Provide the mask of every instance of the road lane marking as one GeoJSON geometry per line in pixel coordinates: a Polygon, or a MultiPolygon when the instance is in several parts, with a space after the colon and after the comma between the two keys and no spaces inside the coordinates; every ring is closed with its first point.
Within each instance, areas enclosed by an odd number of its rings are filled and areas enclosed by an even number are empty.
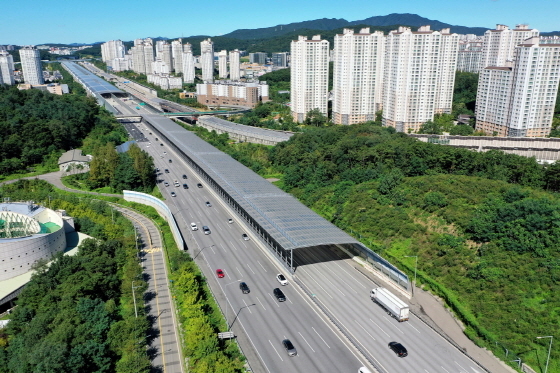
{"type": "Polygon", "coordinates": [[[220,245],[224,251],[225,252],[227,253],[227,251],[221,242],[220,245]]]}
{"type": "Polygon", "coordinates": [[[257,261],[264,271],[267,272],[267,271],[264,267],[260,262],[261,261],[257,261]]]}
{"type": "Polygon", "coordinates": [[[327,343],[322,337],[315,329],[313,326],[312,328],[319,337],[324,342],[326,346],[330,349],[330,347],[327,343]]]}
{"type": "Polygon", "coordinates": [[[356,320],[354,320],[358,326],[360,326],[374,341],[376,340],[375,337],[372,336],[360,323],[356,320]]]}
{"type": "Polygon", "coordinates": [[[314,353],[316,352],[312,347],[301,333],[302,332],[298,332],[302,338],[308,345],[314,353]]]}
{"type": "Polygon", "coordinates": [[[386,336],[387,334],[387,337],[390,337],[390,335],[385,332],[379,325],[370,318],[370,321],[376,325],[386,336]]]}
{"type": "Polygon", "coordinates": [[[259,302],[263,308],[265,311],[266,309],[258,297],[255,298],[259,301],[259,302]]]}
{"type": "Polygon", "coordinates": [[[446,370],[442,365],[441,367],[445,372],[450,373],[448,370],[446,370]]]}
{"type": "Polygon", "coordinates": [[[400,332],[403,334],[405,333],[397,327],[392,320],[390,320],[385,316],[383,316],[388,322],[400,332]]]}
{"type": "Polygon", "coordinates": [[[235,246],[231,240],[230,243],[234,250],[237,250],[235,246]]]}
{"type": "Polygon", "coordinates": [[[236,267],[236,268],[239,273],[242,278],[243,276],[243,275],[237,266],[236,267]]]}
{"type": "MultiPolygon", "coordinates": [[[[314,276],[310,276],[313,281],[325,292],[327,296],[328,296],[332,299],[334,299],[319,283],[315,280],[314,276]]],[[[299,269],[308,274],[309,274],[309,273],[302,268],[299,269]]]]}
{"type": "Polygon", "coordinates": [[[460,365],[457,361],[454,361],[456,365],[460,367],[462,371],[467,372],[467,370],[460,365]]]}
{"type": "Polygon", "coordinates": [[[255,273],[252,269],[248,263],[247,264],[248,268],[250,269],[253,274],[255,274],[255,273]]]}
{"type": "Polygon", "coordinates": [[[406,324],[408,325],[414,329],[420,334],[422,333],[409,322],[406,324]]]}
{"type": "Polygon", "coordinates": [[[272,298],[273,302],[278,306],[276,307],[280,307],[279,304],[279,302],[275,301],[273,296],[269,293],[266,293],[272,298]]]}
{"type": "Polygon", "coordinates": [[[247,304],[243,298],[243,304],[244,302],[245,306],[252,315],[252,312],[250,308],[247,304]]]}
{"type": "Polygon", "coordinates": [[[272,347],[275,351],[281,360],[282,362],[283,360],[278,352],[270,340],[269,341],[269,342],[272,347]]]}

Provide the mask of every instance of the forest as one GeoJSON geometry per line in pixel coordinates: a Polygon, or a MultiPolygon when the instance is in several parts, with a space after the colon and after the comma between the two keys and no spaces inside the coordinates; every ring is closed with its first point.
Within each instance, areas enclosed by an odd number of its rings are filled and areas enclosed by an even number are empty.
{"type": "MultiPolygon", "coordinates": [[[[311,128],[272,148],[254,144],[231,144],[226,135],[220,135],[198,128],[194,130],[204,139],[224,151],[263,176],[273,176],[280,179],[276,184],[291,193],[308,206],[413,276],[414,260],[404,256],[418,255],[418,283],[444,299],[466,326],[465,333],[478,344],[491,350],[505,361],[519,357],[534,368],[542,367],[547,351],[547,345],[538,343],[534,336],[556,334],[560,320],[560,296],[556,290],[560,282],[560,227],[560,200],[557,193],[560,189],[560,162],[544,167],[532,159],[495,151],[483,153],[422,142],[374,123],[360,125],[311,128]]],[[[553,350],[549,372],[560,372],[560,354],[553,350]]]]}
{"type": "MultiPolygon", "coordinates": [[[[18,298],[17,305],[6,328],[0,330],[0,373],[50,372],[148,372],[150,364],[146,352],[147,341],[144,337],[150,328],[143,306],[138,308],[140,317],[136,318],[131,290],[131,280],[145,289],[147,284],[139,278],[142,270],[137,261],[134,230],[130,222],[104,202],[57,192],[50,184],[39,180],[23,180],[15,183],[2,186],[2,197],[9,197],[13,200],[32,200],[46,204],[55,209],[63,209],[75,218],[76,229],[95,238],[85,240],[74,257],[56,253],[49,266],[45,260],[34,265],[35,272],[30,281],[18,298]]],[[[141,288],[136,293],[136,302],[142,304],[141,288]]]]}

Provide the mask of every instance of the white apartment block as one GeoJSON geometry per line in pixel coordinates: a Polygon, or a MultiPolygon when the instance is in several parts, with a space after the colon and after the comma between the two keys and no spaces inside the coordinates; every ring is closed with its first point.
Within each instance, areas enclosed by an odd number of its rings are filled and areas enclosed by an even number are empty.
{"type": "Polygon", "coordinates": [[[135,46],[131,48],[132,60],[132,67],[133,71],[139,73],[148,75],[152,70],[152,64],[154,61],[154,50],[151,38],[147,38],[145,39],[135,39],[135,46]]]}
{"type": "Polygon", "coordinates": [[[164,43],[162,47],[162,51],[160,55],[161,60],[168,66],[169,70],[172,70],[172,65],[173,61],[172,56],[172,52],[171,45],[167,43],[164,43]]]}
{"type": "Polygon", "coordinates": [[[155,61],[152,64],[151,72],[152,74],[161,75],[168,75],[170,72],[170,66],[164,61],[159,57],[157,57],[155,61]]]}
{"type": "Polygon", "coordinates": [[[183,40],[180,39],[172,41],[171,45],[172,57],[172,70],[176,72],[177,73],[182,73],[183,71],[183,65],[182,60],[183,48],[182,41],[183,40]]]}
{"type": "Polygon", "coordinates": [[[120,58],[124,58],[126,52],[126,48],[121,40],[113,40],[102,44],[101,47],[102,61],[108,65],[115,59],[120,58]]]}
{"type": "Polygon", "coordinates": [[[457,71],[465,72],[478,73],[480,66],[482,54],[482,49],[483,39],[481,38],[475,39],[469,38],[471,39],[464,39],[460,40],[459,47],[457,63],[457,71]]]}
{"type": "Polygon", "coordinates": [[[481,71],[479,81],[476,106],[476,129],[499,136],[520,137],[546,137],[550,132],[560,79],[560,44],[539,44],[539,37],[534,37],[515,47],[514,60],[507,66],[494,67],[490,66],[481,71]]]}
{"type": "Polygon", "coordinates": [[[147,81],[160,87],[165,90],[174,89],[182,89],[182,77],[174,77],[165,75],[149,74],[147,76],[147,81]]]}
{"type": "Polygon", "coordinates": [[[328,97],[329,43],[327,40],[321,40],[321,35],[314,35],[310,41],[306,36],[299,36],[297,41],[291,41],[291,109],[292,115],[295,121],[300,122],[304,121],[308,112],[317,108],[323,115],[328,116],[327,102],[328,97]]]}
{"type": "Polygon", "coordinates": [[[560,36],[555,35],[553,36],[540,36],[540,41],[539,39],[540,44],[560,44],[560,36]]]}
{"type": "Polygon", "coordinates": [[[229,52],[230,70],[230,80],[235,81],[239,81],[241,76],[240,69],[240,51],[237,49],[234,50],[229,52]]]}
{"type": "Polygon", "coordinates": [[[163,50],[163,45],[167,43],[165,40],[157,40],[155,46],[155,52],[156,54],[155,57],[160,57],[161,59],[163,50]]]}
{"type": "Polygon", "coordinates": [[[433,120],[436,113],[451,113],[454,83],[458,49],[459,35],[450,33],[449,28],[438,31],[431,30],[429,26],[422,26],[414,33],[409,27],[400,27],[396,30],[390,31],[386,38],[385,55],[383,101],[383,125],[396,128],[398,132],[417,132],[423,123],[433,120]]]}
{"type": "Polygon", "coordinates": [[[19,50],[22,69],[25,83],[33,85],[40,85],[44,84],[43,74],[41,65],[40,56],[40,52],[36,49],[31,46],[26,46],[19,50]]]}
{"type": "Polygon", "coordinates": [[[108,66],[111,66],[112,70],[113,71],[118,72],[122,71],[131,70],[132,68],[132,62],[131,55],[126,54],[124,58],[116,58],[107,62],[108,66]]]}
{"type": "Polygon", "coordinates": [[[506,66],[506,62],[511,61],[514,57],[514,50],[517,45],[528,39],[539,35],[539,31],[535,29],[529,29],[528,25],[518,24],[515,29],[511,29],[507,26],[498,24],[495,30],[490,30],[486,31],[483,39],[482,54],[480,64],[479,71],[489,66],[506,66]]]}
{"type": "Polygon", "coordinates": [[[0,84],[12,85],[15,83],[14,74],[14,69],[13,56],[6,51],[0,49],[0,84]]]}
{"type": "Polygon", "coordinates": [[[182,61],[183,65],[182,69],[183,73],[184,83],[194,83],[195,79],[195,63],[192,51],[192,46],[190,43],[186,43],[183,47],[182,61]]]}
{"type": "Polygon", "coordinates": [[[213,43],[210,38],[201,42],[201,53],[202,75],[202,80],[205,82],[212,83],[214,79],[213,74],[214,76],[214,47],[213,43]]]}
{"type": "Polygon", "coordinates": [[[226,79],[228,75],[227,64],[227,59],[228,55],[227,50],[221,50],[218,54],[218,66],[219,78],[224,79],[226,79]]]}
{"type": "Polygon", "coordinates": [[[383,72],[385,38],[382,31],[371,33],[369,28],[365,28],[356,33],[351,29],[344,29],[342,34],[335,35],[333,60],[334,64],[333,81],[333,123],[347,125],[375,120],[375,113],[382,108],[383,72]]]}

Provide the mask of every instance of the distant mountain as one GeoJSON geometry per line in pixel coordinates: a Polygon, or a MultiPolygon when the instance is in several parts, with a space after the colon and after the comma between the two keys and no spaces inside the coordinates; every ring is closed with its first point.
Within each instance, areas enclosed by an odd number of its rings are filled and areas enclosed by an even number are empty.
{"type": "Polygon", "coordinates": [[[251,29],[240,29],[224,35],[224,37],[240,39],[244,40],[273,38],[302,29],[325,30],[325,31],[345,27],[350,27],[356,25],[381,26],[406,25],[413,27],[418,27],[424,25],[430,25],[433,30],[439,30],[443,28],[451,28],[452,32],[464,34],[469,33],[480,35],[484,34],[488,28],[459,26],[452,25],[435,20],[431,20],[414,14],[391,14],[384,16],[376,16],[367,18],[363,20],[349,21],[342,19],[326,18],[314,20],[274,26],[265,28],[251,29]]]}
{"type": "Polygon", "coordinates": [[[549,32],[541,32],[540,35],[543,36],[560,36],[560,31],[553,31],[549,32]]]}

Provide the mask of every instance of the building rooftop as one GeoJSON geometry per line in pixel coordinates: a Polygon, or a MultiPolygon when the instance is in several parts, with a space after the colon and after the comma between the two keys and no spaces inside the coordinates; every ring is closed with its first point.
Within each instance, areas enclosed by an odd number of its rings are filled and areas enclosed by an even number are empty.
{"type": "Polygon", "coordinates": [[[83,67],[74,62],[62,61],[61,64],[79,78],[93,94],[98,94],[100,95],[108,93],[125,93],[110,83],[97,76],[83,67]]]}

